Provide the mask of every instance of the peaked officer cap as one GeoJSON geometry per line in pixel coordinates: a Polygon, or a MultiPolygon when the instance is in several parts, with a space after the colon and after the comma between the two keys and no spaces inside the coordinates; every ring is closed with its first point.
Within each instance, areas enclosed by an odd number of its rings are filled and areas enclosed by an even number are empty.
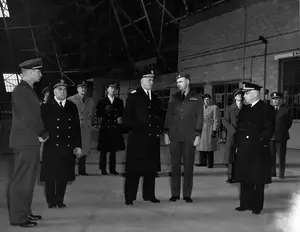
{"type": "Polygon", "coordinates": [[[25,61],[20,64],[19,65],[20,68],[23,69],[41,69],[42,67],[42,62],[43,62],[42,58],[38,58],[34,59],[30,59],[25,61]]]}
{"type": "Polygon", "coordinates": [[[63,86],[67,87],[69,85],[66,84],[64,79],[59,79],[58,81],[54,83],[53,89],[54,89],[58,87],[63,86]]]}
{"type": "Polygon", "coordinates": [[[253,90],[261,91],[260,90],[262,87],[256,84],[247,82],[243,82],[243,91],[245,92],[253,90]]]}
{"type": "Polygon", "coordinates": [[[237,88],[239,89],[235,89],[233,92],[233,97],[234,97],[238,94],[243,94],[243,89],[241,88],[237,88]]]}
{"type": "Polygon", "coordinates": [[[180,78],[185,78],[189,80],[190,80],[190,74],[188,73],[181,73],[176,76],[176,80],[180,78]]]}
{"type": "Polygon", "coordinates": [[[155,78],[155,75],[153,70],[151,70],[151,72],[147,74],[143,75],[141,79],[144,78],[155,78]]]}
{"type": "Polygon", "coordinates": [[[77,84],[77,87],[87,87],[87,82],[84,80],[82,81],[77,84]]]}
{"type": "Polygon", "coordinates": [[[283,98],[283,94],[279,92],[275,92],[271,93],[271,98],[274,99],[279,98],[283,98]]]}

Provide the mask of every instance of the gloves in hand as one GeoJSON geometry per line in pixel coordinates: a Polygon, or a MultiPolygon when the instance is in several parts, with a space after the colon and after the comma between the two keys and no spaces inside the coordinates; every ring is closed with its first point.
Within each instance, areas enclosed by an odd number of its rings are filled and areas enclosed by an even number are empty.
{"type": "Polygon", "coordinates": [[[111,105],[109,105],[105,107],[105,109],[106,113],[110,113],[112,110],[112,109],[111,105]]]}

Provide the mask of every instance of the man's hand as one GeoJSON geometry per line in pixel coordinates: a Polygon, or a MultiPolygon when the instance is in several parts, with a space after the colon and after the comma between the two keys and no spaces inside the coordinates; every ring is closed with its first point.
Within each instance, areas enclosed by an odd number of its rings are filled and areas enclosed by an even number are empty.
{"type": "Polygon", "coordinates": [[[168,134],[164,134],[164,141],[165,145],[169,145],[170,144],[170,140],[168,134]]]}
{"type": "Polygon", "coordinates": [[[200,143],[200,136],[196,136],[194,141],[193,146],[198,146],[200,143]]]}
{"type": "Polygon", "coordinates": [[[117,123],[120,124],[124,123],[123,122],[123,121],[122,117],[118,117],[117,119],[117,123]]]}
{"type": "Polygon", "coordinates": [[[111,105],[109,105],[105,107],[105,109],[106,113],[110,113],[112,110],[113,109],[111,105]]]}
{"type": "Polygon", "coordinates": [[[76,157],[78,158],[82,157],[83,153],[82,155],[82,149],[78,147],[76,148],[75,148],[73,152],[76,157]]]}

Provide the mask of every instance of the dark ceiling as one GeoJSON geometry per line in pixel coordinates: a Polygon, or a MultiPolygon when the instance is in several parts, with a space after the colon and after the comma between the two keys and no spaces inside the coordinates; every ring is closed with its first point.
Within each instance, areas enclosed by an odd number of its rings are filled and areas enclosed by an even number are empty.
{"type": "MultiPolygon", "coordinates": [[[[134,66],[134,62],[144,59],[153,57],[156,59],[155,72],[161,74],[177,71],[178,47],[178,35],[180,21],[200,10],[211,6],[222,1],[210,0],[6,0],[12,17],[3,19],[1,23],[0,40],[2,46],[6,47],[6,56],[15,67],[22,60],[38,56],[43,57],[45,61],[45,75],[52,76],[63,76],[73,80],[101,76],[113,76],[120,79],[124,78],[130,79],[147,70],[137,70],[134,66]],[[120,71],[112,73],[116,69],[120,71]]],[[[5,58],[2,52],[1,59],[5,58]]]]}

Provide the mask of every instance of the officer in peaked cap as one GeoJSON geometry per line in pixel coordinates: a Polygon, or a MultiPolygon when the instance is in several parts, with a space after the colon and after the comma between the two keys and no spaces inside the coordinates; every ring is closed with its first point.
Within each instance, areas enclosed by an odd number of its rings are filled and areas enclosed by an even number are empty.
{"type": "Polygon", "coordinates": [[[160,100],[153,90],[153,79],[155,78],[154,71],[149,74],[143,75],[140,80],[141,86],[134,92],[128,95],[124,112],[124,125],[129,128],[129,132],[125,165],[125,205],[133,205],[133,202],[136,198],[140,177],[143,177],[143,200],[155,203],[161,202],[155,197],[155,179],[157,172],[161,171],[160,158],[160,135],[162,131],[162,104],[160,100]]]}
{"type": "Polygon", "coordinates": [[[269,144],[273,134],[274,130],[275,114],[271,107],[265,103],[260,98],[260,92],[261,86],[251,83],[243,82],[243,88],[245,100],[248,104],[242,107],[237,117],[236,139],[237,152],[234,167],[233,180],[240,183],[240,205],[235,209],[238,211],[252,210],[252,214],[259,214],[262,212],[264,204],[264,191],[265,185],[271,183],[271,170],[272,162],[269,144]]]}
{"type": "Polygon", "coordinates": [[[69,97],[68,100],[69,100],[76,104],[77,107],[80,120],[81,129],[82,151],[83,156],[79,158],[78,163],[78,174],[81,175],[86,176],[88,175],[86,171],[86,159],[88,155],[89,155],[91,151],[92,131],[92,121],[94,117],[95,108],[94,105],[95,105],[93,100],[91,97],[87,97],[87,90],[88,82],[84,80],[83,80],[77,83],[77,94],[74,95],[69,97]]]}
{"type": "Polygon", "coordinates": [[[272,176],[277,176],[276,169],[276,160],[278,155],[279,163],[279,179],[283,179],[285,174],[286,154],[286,148],[287,142],[290,138],[289,134],[289,130],[292,125],[292,117],[290,109],[282,103],[283,94],[279,92],[271,92],[272,105],[276,115],[275,126],[275,130],[270,144],[272,159],[272,176]]]}
{"type": "Polygon", "coordinates": [[[233,180],[232,180],[234,168],[233,168],[236,155],[235,150],[236,150],[235,145],[235,138],[237,122],[237,117],[239,113],[243,106],[243,97],[244,93],[242,88],[238,88],[233,91],[233,96],[234,100],[233,104],[227,107],[226,107],[223,120],[222,119],[222,124],[223,124],[227,131],[227,135],[224,154],[224,161],[228,164],[227,175],[228,178],[226,182],[229,183],[233,183],[233,180]]]}
{"type": "Polygon", "coordinates": [[[107,96],[99,100],[96,110],[97,116],[101,121],[98,140],[98,144],[97,148],[100,152],[99,167],[103,175],[107,175],[107,153],[109,153],[109,172],[114,175],[118,175],[118,172],[116,170],[116,152],[120,151],[125,149],[125,145],[123,135],[123,111],[124,107],[123,100],[116,96],[117,92],[118,86],[116,82],[111,82],[106,85],[107,96]]]}
{"type": "Polygon", "coordinates": [[[49,140],[44,144],[40,177],[40,181],[45,183],[45,196],[49,208],[65,208],[64,199],[65,193],[68,181],[75,181],[75,154],[78,158],[82,156],[81,143],[81,131],[78,113],[76,105],[72,102],[66,99],[67,95],[67,85],[64,79],[59,79],[54,84],[53,90],[54,96],[46,104],[42,104],[41,108],[43,121],[46,127],[49,131],[49,140]]]}
{"type": "Polygon", "coordinates": [[[40,70],[42,67],[42,59],[39,58],[25,61],[19,65],[22,72],[22,80],[13,90],[11,99],[12,103],[12,123],[9,144],[16,152],[14,170],[9,185],[8,194],[9,220],[12,225],[23,227],[34,227],[38,223],[31,221],[41,219],[41,216],[37,215],[32,215],[31,205],[34,189],[34,185],[37,175],[38,159],[40,152],[40,142],[44,142],[48,139],[48,134],[44,126],[41,115],[39,100],[33,89],[33,84],[40,81],[42,75],[40,70]]]}
{"type": "Polygon", "coordinates": [[[186,73],[181,73],[176,76],[176,80],[178,91],[172,95],[170,99],[164,124],[164,141],[166,145],[170,145],[171,161],[171,197],[169,201],[174,202],[180,199],[181,191],[181,161],[183,158],[184,173],[182,193],[184,200],[188,203],[192,203],[193,201],[191,197],[193,185],[193,169],[195,157],[195,147],[199,144],[201,132],[203,124],[203,102],[200,95],[190,88],[190,75],[186,73]]]}

